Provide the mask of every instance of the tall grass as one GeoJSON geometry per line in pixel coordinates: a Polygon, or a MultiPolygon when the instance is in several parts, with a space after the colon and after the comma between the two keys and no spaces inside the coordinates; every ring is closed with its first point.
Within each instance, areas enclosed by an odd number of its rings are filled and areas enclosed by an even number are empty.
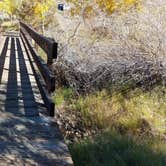
{"type": "Polygon", "coordinates": [[[115,132],[110,131],[106,131],[108,132],[103,133],[92,140],[92,139],[82,141],[71,146],[70,147],[71,153],[76,166],[164,166],[166,163],[166,146],[163,144],[161,145],[163,150],[159,149],[154,150],[153,145],[154,147],[154,143],[152,144],[144,142],[146,141],[141,141],[135,140],[130,137],[120,135],[115,132]]]}
{"type": "Polygon", "coordinates": [[[111,90],[107,89],[82,96],[75,95],[72,89],[68,88],[58,90],[55,99],[57,106],[61,109],[68,111],[70,110],[71,114],[77,114],[79,111],[79,120],[81,117],[81,128],[86,129],[84,130],[97,129],[101,131],[99,135],[85,140],[80,140],[69,146],[76,166],[96,166],[129,165],[133,166],[138,165],[139,166],[145,165],[149,166],[153,165],[158,166],[162,166],[166,165],[166,90],[165,86],[159,85],[149,90],[138,88],[134,88],[130,89],[125,86],[120,89],[112,88],[111,90]]]}

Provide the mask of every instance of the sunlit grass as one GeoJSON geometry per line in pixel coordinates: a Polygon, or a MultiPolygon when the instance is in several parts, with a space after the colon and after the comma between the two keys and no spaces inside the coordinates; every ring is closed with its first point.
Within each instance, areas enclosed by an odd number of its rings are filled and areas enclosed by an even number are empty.
{"type": "Polygon", "coordinates": [[[72,89],[68,88],[60,88],[56,90],[56,95],[54,97],[55,102],[56,106],[60,106],[58,107],[62,106],[67,102],[71,101],[74,97],[74,91],[73,93],[72,89]]]}
{"type": "Polygon", "coordinates": [[[47,54],[43,51],[45,50],[41,49],[38,45],[37,50],[37,52],[40,57],[47,63],[47,54]]]}
{"type": "Polygon", "coordinates": [[[55,101],[58,106],[67,103],[68,109],[75,111],[79,111],[82,115],[83,124],[87,127],[93,127],[103,128],[117,124],[122,125],[130,130],[137,130],[140,124],[139,124],[142,119],[148,122],[151,127],[157,131],[161,133],[165,132],[166,105],[166,91],[164,87],[159,86],[149,91],[145,91],[138,88],[127,92],[127,95],[125,95],[120,92],[112,92],[112,94],[105,90],[84,96],[74,97],[74,92],[70,89],[59,89],[55,98],[55,101]]]}

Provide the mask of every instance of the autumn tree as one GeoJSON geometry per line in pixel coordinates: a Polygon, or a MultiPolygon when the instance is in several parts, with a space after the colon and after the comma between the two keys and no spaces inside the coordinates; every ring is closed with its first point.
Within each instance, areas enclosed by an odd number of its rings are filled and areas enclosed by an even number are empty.
{"type": "Polygon", "coordinates": [[[22,0],[21,8],[19,8],[18,17],[20,19],[25,21],[29,23],[31,21],[32,23],[32,19],[34,16],[34,2],[36,1],[32,0],[31,1],[23,0],[22,0]]]}
{"type": "Polygon", "coordinates": [[[52,17],[55,11],[51,10],[54,6],[54,0],[33,0],[29,1],[27,0],[23,0],[21,9],[19,13],[19,15],[21,19],[26,21],[27,23],[31,24],[35,27],[38,27],[35,29],[40,30],[41,28],[43,35],[45,32],[45,26],[50,19],[50,14],[52,17]],[[47,17],[48,19],[45,18],[47,17]]]}
{"type": "Polygon", "coordinates": [[[35,15],[41,23],[42,31],[43,35],[45,32],[45,22],[46,14],[49,10],[53,4],[55,2],[52,0],[40,0],[36,2],[34,8],[34,13],[35,15]]]}
{"type": "Polygon", "coordinates": [[[17,12],[21,6],[22,0],[4,0],[0,2],[0,8],[2,12],[3,10],[3,12],[8,14],[10,16],[11,20],[12,23],[13,21],[13,16],[17,14],[17,12]]]}
{"type": "Polygon", "coordinates": [[[72,4],[71,13],[72,15],[77,14],[82,14],[86,13],[87,14],[91,14],[94,9],[97,6],[106,13],[111,14],[116,11],[124,9],[128,9],[127,10],[132,7],[139,7],[140,5],[141,0],[78,0],[80,1],[74,0],[68,0],[66,1],[72,4]]]}

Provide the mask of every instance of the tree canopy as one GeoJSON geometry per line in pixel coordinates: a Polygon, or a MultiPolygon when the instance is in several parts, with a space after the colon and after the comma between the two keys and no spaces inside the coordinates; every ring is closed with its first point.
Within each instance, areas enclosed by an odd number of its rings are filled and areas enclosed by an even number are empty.
{"type": "Polygon", "coordinates": [[[10,17],[17,13],[17,12],[21,6],[21,4],[22,0],[4,0],[0,2],[0,10],[8,14],[10,17]]]}
{"type": "MultiPolygon", "coordinates": [[[[55,11],[56,13],[56,9],[55,5],[59,2],[52,0],[30,0],[32,1],[26,0],[4,0],[0,1],[0,10],[9,15],[12,21],[13,16],[15,16],[19,19],[23,20],[29,23],[41,25],[42,32],[44,32],[44,27],[46,23],[50,21],[50,18],[54,18],[52,16],[55,11]],[[51,17],[48,16],[51,15],[51,17]]],[[[129,11],[127,10],[133,7],[138,8],[140,8],[140,4],[141,0],[67,0],[65,1],[71,5],[71,10],[70,12],[72,16],[76,15],[85,16],[89,16],[96,12],[94,11],[97,9],[101,10],[101,11],[110,15],[115,12],[122,11],[129,11]]]]}
{"type": "Polygon", "coordinates": [[[2,0],[0,3],[0,10],[7,14],[11,16],[12,15],[17,15],[19,17],[20,15],[22,19],[26,18],[26,16],[29,17],[37,18],[41,20],[43,20],[45,17],[46,12],[48,12],[48,11],[52,5],[54,1],[52,0],[30,0],[32,1],[24,0],[2,0]]]}
{"type": "Polygon", "coordinates": [[[123,10],[127,10],[132,7],[136,7],[136,8],[140,9],[140,6],[141,0],[80,0],[82,1],[74,0],[67,0],[67,2],[71,3],[73,7],[72,8],[71,12],[73,15],[76,14],[81,14],[82,11],[87,11],[85,12],[91,14],[94,8],[98,7],[103,11],[109,14],[111,14],[116,11],[123,10]]]}
{"type": "MultiPolygon", "coordinates": [[[[67,0],[65,1],[71,4],[72,4],[71,14],[81,14],[83,11],[90,14],[94,9],[94,8],[98,7],[103,11],[109,13],[107,14],[111,14],[116,11],[123,9],[128,9],[131,7],[140,7],[140,4],[141,0],[67,0]]],[[[19,15],[24,15],[25,10],[26,12],[25,14],[27,15],[27,11],[31,12],[29,14],[28,12],[29,17],[31,14],[33,17],[37,17],[38,19],[43,20],[45,16],[45,15],[49,10],[51,7],[55,2],[54,0],[30,0],[32,1],[24,0],[2,0],[0,3],[0,7],[1,11],[5,12],[10,15],[10,16],[15,14],[19,11],[20,11],[19,15]]]]}

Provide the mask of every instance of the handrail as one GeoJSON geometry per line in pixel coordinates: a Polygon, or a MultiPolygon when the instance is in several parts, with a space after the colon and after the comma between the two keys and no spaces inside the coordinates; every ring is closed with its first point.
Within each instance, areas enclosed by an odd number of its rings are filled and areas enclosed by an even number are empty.
{"type": "Polygon", "coordinates": [[[31,43],[30,43],[26,37],[24,32],[21,29],[20,33],[21,31],[21,35],[25,38],[26,43],[28,46],[30,51],[37,66],[44,80],[45,80],[47,89],[49,93],[52,92],[56,91],[55,90],[55,77],[53,73],[48,67],[42,58],[39,56],[38,55],[36,51],[33,47],[31,43]]]}
{"type": "Polygon", "coordinates": [[[50,116],[54,116],[54,113],[55,105],[51,98],[51,97],[50,93],[55,91],[55,76],[53,72],[49,66],[50,65],[53,63],[53,58],[54,60],[57,56],[57,43],[54,41],[42,35],[41,35],[35,31],[29,26],[24,23],[20,22],[20,32],[21,38],[23,42],[26,52],[30,61],[31,66],[34,73],[35,77],[37,83],[42,97],[46,107],[47,107],[50,116]],[[46,65],[46,62],[40,57],[30,41],[27,36],[29,36],[46,52],[48,57],[48,62],[46,65]]]}
{"type": "Polygon", "coordinates": [[[55,39],[51,39],[42,35],[38,33],[32,28],[24,23],[20,21],[20,25],[21,29],[23,28],[31,37],[45,52],[47,55],[47,63],[48,65],[52,65],[53,61],[53,60],[57,58],[57,52],[58,44],[53,40],[55,39]]]}

